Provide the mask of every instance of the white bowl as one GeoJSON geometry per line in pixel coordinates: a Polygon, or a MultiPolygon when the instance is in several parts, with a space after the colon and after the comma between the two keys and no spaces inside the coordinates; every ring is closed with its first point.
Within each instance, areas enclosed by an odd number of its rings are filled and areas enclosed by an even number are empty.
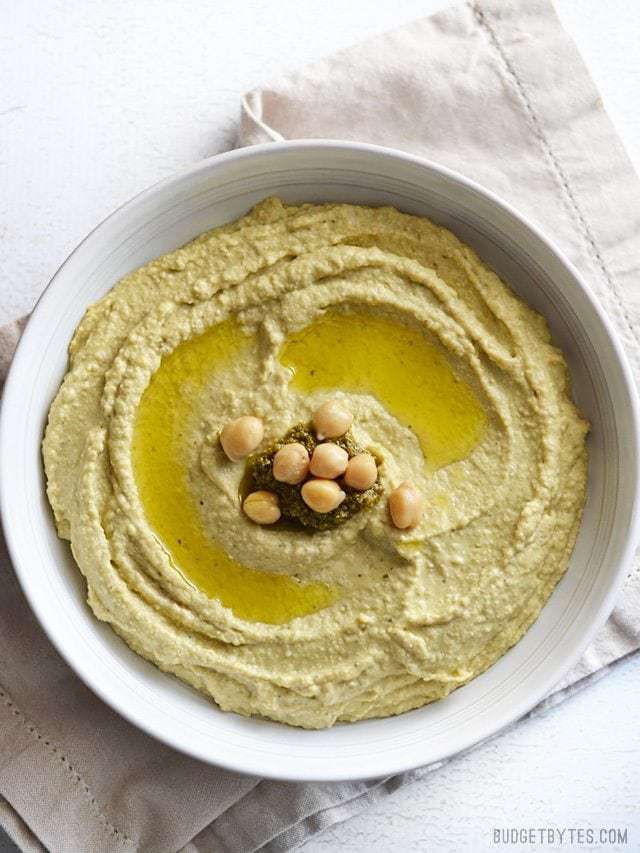
{"type": "Polygon", "coordinates": [[[4,527],[15,568],[28,600],[52,642],[78,675],[106,702],[141,729],[187,754],[230,769],[277,778],[301,780],[334,780],[383,776],[444,758],[488,736],[528,711],[553,687],[578,658],[610,612],[638,540],[638,419],[635,392],[626,359],[609,323],[570,264],[533,226],[488,192],[448,170],[403,153],[362,144],[304,141],[243,149],[209,159],[145,191],[111,215],[86,238],[61,267],[40,300],[22,337],[6,386],[1,420],[0,471],[4,527]],[[213,703],[134,654],[85,604],[85,585],[65,542],[58,540],[45,494],[40,445],[47,412],[67,366],[67,345],[87,306],[105,294],[124,274],[213,227],[237,218],[262,198],[275,193],[290,202],[335,200],[372,205],[391,204],[406,212],[425,215],[446,226],[471,245],[525,301],[547,318],[556,343],[563,349],[571,369],[575,401],[591,422],[589,494],[581,529],[568,571],[531,629],[518,644],[486,672],[445,699],[397,717],[340,725],[325,731],[305,731],[220,711],[213,703]]]}

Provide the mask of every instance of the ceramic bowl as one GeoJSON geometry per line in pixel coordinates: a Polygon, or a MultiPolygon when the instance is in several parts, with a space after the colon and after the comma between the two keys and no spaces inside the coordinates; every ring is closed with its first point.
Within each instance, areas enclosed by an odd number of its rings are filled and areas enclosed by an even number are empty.
{"type": "Polygon", "coordinates": [[[133,724],[175,748],[210,763],[253,774],[293,780],[334,780],[383,776],[441,759],[484,739],[529,710],[549,692],[581,654],[611,610],[637,542],[638,423],[635,393],[626,359],[610,325],[574,268],[543,235],[508,205],[470,181],[435,164],[395,151],[354,143],[305,141],[257,146],[210,158],[143,192],[106,219],[76,249],[54,277],[34,310],[13,362],[3,400],[0,443],[3,524],[16,572],[33,610],[58,651],[93,690],[133,724]],[[563,349],[571,371],[575,401],[591,423],[588,499],[579,535],[567,572],[535,623],[518,644],[487,671],[443,700],[397,717],[339,725],[325,731],[306,731],[220,711],[212,702],[131,652],[107,625],[96,620],[85,603],[85,585],[66,542],[57,537],[46,496],[40,446],[49,405],[67,368],[67,345],[87,306],[101,297],[126,273],[213,227],[239,217],[260,200],[274,193],[290,202],[332,201],[395,206],[403,211],[433,218],[471,245],[526,302],[547,318],[555,343],[563,349]]]}

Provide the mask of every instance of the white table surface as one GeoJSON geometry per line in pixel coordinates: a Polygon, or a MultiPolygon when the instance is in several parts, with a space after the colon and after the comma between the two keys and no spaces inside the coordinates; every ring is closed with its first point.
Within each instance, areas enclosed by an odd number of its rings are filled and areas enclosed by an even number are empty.
{"type": "MultiPolygon", "coordinates": [[[[282,71],[444,6],[440,0],[129,0],[0,0],[0,323],[29,309],[58,265],[91,227],[133,194],[184,165],[233,145],[240,94],[282,71]]],[[[335,827],[305,846],[305,852],[464,851],[545,849],[534,845],[494,845],[493,827],[619,827],[628,829],[627,845],[550,847],[546,849],[640,850],[640,657],[634,658],[595,685],[540,718],[529,721],[348,822],[335,827]]],[[[560,16],[585,57],[609,111],[635,163],[640,169],[640,0],[556,0],[560,16]]]]}

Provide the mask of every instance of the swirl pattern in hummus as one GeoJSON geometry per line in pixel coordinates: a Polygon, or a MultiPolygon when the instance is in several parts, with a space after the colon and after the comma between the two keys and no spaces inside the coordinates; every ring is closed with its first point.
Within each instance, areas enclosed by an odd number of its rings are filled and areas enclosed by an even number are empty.
{"type": "Polygon", "coordinates": [[[399,713],[442,697],[486,669],[523,636],[565,571],[580,524],[586,489],[586,424],[570,401],[567,368],[541,317],[528,308],[453,233],[393,209],[334,204],[289,206],[268,198],[243,219],[205,234],[127,276],[85,314],[71,343],[69,371],[51,408],[44,443],[48,493],[60,535],[68,539],[87,584],[89,606],[138,653],[212,697],[221,708],[310,728],[399,713]],[[410,478],[426,496],[426,512],[418,527],[406,532],[392,528],[384,500],[334,530],[314,533],[254,526],[239,510],[243,466],[227,461],[216,440],[223,423],[246,412],[263,417],[267,438],[274,439],[308,417],[319,403],[336,394],[352,408],[357,443],[375,450],[385,491],[410,478]],[[385,328],[410,328],[431,346],[443,377],[424,404],[453,405],[463,424],[468,406],[481,413],[465,433],[434,424],[433,443],[366,388],[304,386],[293,377],[286,356],[300,331],[335,315],[377,349],[385,328]],[[169,399],[164,419],[156,416],[169,399]]]}

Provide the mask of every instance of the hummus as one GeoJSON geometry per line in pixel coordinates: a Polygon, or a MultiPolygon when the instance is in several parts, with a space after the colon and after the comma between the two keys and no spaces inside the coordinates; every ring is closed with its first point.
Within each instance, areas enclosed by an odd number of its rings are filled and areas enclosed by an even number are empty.
{"type": "Polygon", "coordinates": [[[89,606],[137,653],[213,698],[221,708],[308,728],[400,713],[440,698],[481,673],[524,635],[567,567],[581,519],[586,489],[586,424],[571,402],[567,367],[542,318],[522,303],[472,251],[447,230],[394,209],[335,204],[289,206],[271,197],[241,218],[135,270],[85,313],[70,346],[68,373],[51,407],[43,448],[48,492],[59,534],[69,542],[86,581],[89,606]],[[244,463],[230,462],[219,447],[219,432],[229,420],[248,413],[263,419],[266,445],[277,440],[329,398],[338,398],[354,413],[353,440],[375,456],[384,493],[410,479],[424,495],[425,511],[417,527],[402,532],[391,524],[385,499],[376,501],[334,528],[310,531],[289,525],[258,526],[241,512],[244,463]]]}

